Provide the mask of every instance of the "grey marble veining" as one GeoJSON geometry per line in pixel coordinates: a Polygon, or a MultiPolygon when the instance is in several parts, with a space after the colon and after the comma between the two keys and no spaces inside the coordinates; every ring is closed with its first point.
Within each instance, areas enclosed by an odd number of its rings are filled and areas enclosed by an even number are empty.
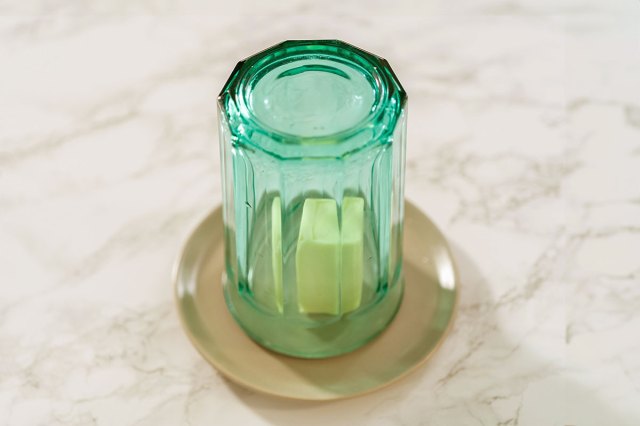
{"type": "Polygon", "coordinates": [[[100,7],[82,2],[35,2],[0,6],[0,190],[0,425],[149,425],[258,424],[309,425],[636,425],[640,420],[640,70],[640,4],[632,1],[526,1],[399,2],[392,10],[386,2],[361,3],[319,5],[293,0],[270,6],[236,4],[225,14],[216,5],[179,9],[164,2],[111,2],[100,7]],[[201,217],[221,200],[214,98],[237,60],[284,38],[341,38],[387,57],[409,93],[407,196],[432,216],[451,242],[462,277],[460,307],[449,338],[424,368],[392,387],[362,398],[323,404],[283,401],[242,389],[221,378],[196,353],[181,330],[172,300],[171,267],[184,238],[201,217]]]}

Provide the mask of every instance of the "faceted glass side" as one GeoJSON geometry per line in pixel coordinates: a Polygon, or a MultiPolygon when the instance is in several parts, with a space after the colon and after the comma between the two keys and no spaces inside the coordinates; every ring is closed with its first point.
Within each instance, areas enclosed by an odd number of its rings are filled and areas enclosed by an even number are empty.
{"type": "Polygon", "coordinates": [[[402,292],[402,238],[406,112],[406,94],[385,60],[339,41],[292,41],[277,45],[239,63],[219,95],[219,114],[226,244],[225,253],[227,276],[224,287],[227,304],[235,319],[254,340],[273,350],[295,356],[314,358],[337,355],[356,349],[380,333],[392,319],[400,303],[402,292]]]}

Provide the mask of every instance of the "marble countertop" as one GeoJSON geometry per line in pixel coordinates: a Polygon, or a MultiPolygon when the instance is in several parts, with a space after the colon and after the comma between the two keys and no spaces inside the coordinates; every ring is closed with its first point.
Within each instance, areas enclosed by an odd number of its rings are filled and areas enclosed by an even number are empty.
{"type": "Polygon", "coordinates": [[[163,1],[141,2],[28,2],[0,8],[0,425],[342,425],[636,425],[640,423],[640,5],[637,1],[466,0],[458,2],[397,2],[390,11],[383,1],[320,4],[291,0],[273,6],[233,4],[230,13],[217,13],[221,2],[179,10],[163,1]],[[275,399],[240,388],[223,379],[197,354],[182,331],[172,297],[171,269],[182,243],[195,224],[221,200],[214,98],[237,60],[281,40],[293,38],[340,38],[387,57],[409,93],[407,196],[429,214],[450,240],[462,273],[459,312],[448,339],[424,367],[395,385],[364,397],[329,403],[306,403],[275,399]]]}

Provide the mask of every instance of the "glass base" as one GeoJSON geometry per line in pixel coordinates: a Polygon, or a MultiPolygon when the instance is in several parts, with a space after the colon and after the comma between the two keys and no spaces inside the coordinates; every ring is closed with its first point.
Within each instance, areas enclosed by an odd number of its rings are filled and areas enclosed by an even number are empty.
{"type": "Polygon", "coordinates": [[[398,310],[402,299],[404,283],[400,278],[397,283],[378,295],[379,301],[364,309],[356,312],[335,317],[331,322],[319,315],[315,323],[313,314],[308,316],[309,321],[303,326],[297,321],[293,321],[285,316],[271,313],[258,309],[225,281],[224,292],[226,303],[235,320],[250,338],[267,349],[290,356],[302,358],[325,358],[344,354],[355,350],[374,339],[390,324],[398,310]]]}

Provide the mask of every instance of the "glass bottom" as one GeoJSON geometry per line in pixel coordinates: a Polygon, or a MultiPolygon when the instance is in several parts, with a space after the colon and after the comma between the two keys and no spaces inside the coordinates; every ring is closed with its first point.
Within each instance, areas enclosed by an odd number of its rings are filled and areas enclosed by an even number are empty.
{"type": "Polygon", "coordinates": [[[249,337],[265,348],[286,355],[303,358],[323,358],[335,356],[354,351],[373,339],[390,324],[398,310],[402,299],[404,281],[400,279],[378,295],[379,299],[373,304],[357,311],[336,317],[334,321],[302,324],[283,315],[271,314],[265,311],[257,309],[230,284],[225,279],[224,292],[226,303],[233,317],[249,337]]]}

